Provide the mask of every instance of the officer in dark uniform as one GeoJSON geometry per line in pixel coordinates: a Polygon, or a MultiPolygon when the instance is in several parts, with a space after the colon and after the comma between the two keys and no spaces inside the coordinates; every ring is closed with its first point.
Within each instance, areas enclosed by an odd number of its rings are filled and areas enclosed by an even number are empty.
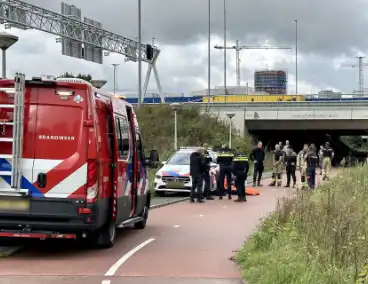
{"type": "Polygon", "coordinates": [[[318,165],[319,159],[314,147],[310,147],[308,152],[306,156],[305,155],[306,169],[306,174],[307,178],[308,186],[310,189],[315,189],[315,181],[316,169],[318,165]]]}
{"type": "Polygon", "coordinates": [[[219,152],[218,151],[217,160],[218,165],[219,163],[220,172],[219,183],[219,188],[220,192],[219,195],[219,199],[222,199],[224,194],[225,189],[224,188],[225,178],[226,176],[227,184],[227,188],[228,200],[232,199],[231,196],[231,174],[232,162],[234,155],[232,151],[227,145],[228,144],[223,144],[223,145],[219,152]]]}
{"type": "Polygon", "coordinates": [[[210,189],[210,165],[212,161],[212,158],[208,151],[208,145],[209,144],[205,143],[203,145],[204,150],[205,164],[205,171],[203,176],[204,184],[205,182],[204,191],[204,196],[207,200],[211,200],[215,199],[211,196],[210,189]]]}
{"type": "Polygon", "coordinates": [[[285,158],[285,162],[287,179],[287,183],[285,187],[290,187],[291,177],[293,180],[293,186],[292,186],[294,189],[296,182],[296,176],[295,171],[296,173],[297,156],[296,152],[293,149],[291,145],[290,144],[288,148],[286,151],[285,158]]]}
{"type": "Polygon", "coordinates": [[[259,141],[256,148],[253,149],[250,155],[250,160],[253,161],[254,165],[253,182],[253,186],[262,186],[260,182],[262,177],[262,175],[264,168],[265,151],[263,150],[263,146],[262,142],[259,141]]]}
{"type": "Polygon", "coordinates": [[[322,162],[323,172],[323,176],[322,174],[323,180],[330,178],[329,177],[329,176],[331,169],[332,164],[332,160],[334,157],[334,152],[329,142],[326,142],[325,147],[325,148],[323,151],[323,158],[322,162]]]}
{"type": "Polygon", "coordinates": [[[245,184],[247,177],[249,169],[249,165],[248,158],[244,153],[240,152],[239,152],[234,156],[232,166],[232,172],[235,176],[235,185],[237,189],[238,199],[235,200],[235,202],[240,202],[247,201],[246,199],[245,188],[245,184]]]}
{"type": "Polygon", "coordinates": [[[205,158],[203,154],[204,153],[204,149],[203,148],[199,148],[194,152],[190,155],[190,173],[192,180],[192,186],[190,196],[190,203],[194,203],[196,197],[198,202],[199,203],[203,203],[202,187],[203,183],[203,176],[205,172],[205,158]]]}

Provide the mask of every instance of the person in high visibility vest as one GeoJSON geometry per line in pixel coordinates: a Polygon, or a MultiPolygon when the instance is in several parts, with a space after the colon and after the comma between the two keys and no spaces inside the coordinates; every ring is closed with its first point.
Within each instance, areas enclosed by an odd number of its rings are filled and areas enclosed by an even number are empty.
{"type": "Polygon", "coordinates": [[[235,176],[235,185],[237,189],[238,198],[234,201],[237,202],[242,202],[247,201],[246,197],[245,188],[245,184],[247,177],[249,169],[249,163],[248,158],[244,153],[240,152],[238,152],[234,157],[232,163],[232,172],[235,176]]]}
{"type": "Polygon", "coordinates": [[[228,200],[232,199],[231,194],[231,172],[232,160],[234,156],[233,151],[226,145],[228,144],[223,144],[222,148],[220,150],[217,155],[217,162],[219,165],[220,170],[219,183],[220,188],[219,197],[220,201],[223,197],[224,193],[225,189],[224,190],[225,179],[226,177],[227,183],[227,188],[228,200]]]}

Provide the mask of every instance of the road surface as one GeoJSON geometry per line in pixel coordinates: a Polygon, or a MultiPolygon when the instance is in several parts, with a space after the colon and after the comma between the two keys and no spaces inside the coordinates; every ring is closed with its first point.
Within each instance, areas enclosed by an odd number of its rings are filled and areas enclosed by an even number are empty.
{"type": "Polygon", "coordinates": [[[259,223],[259,219],[265,216],[275,208],[278,198],[293,194],[293,189],[277,188],[268,187],[269,180],[264,180],[260,196],[248,197],[248,203],[235,203],[226,199],[209,201],[203,204],[191,204],[187,202],[178,203],[151,211],[148,226],[143,230],[125,229],[120,232],[114,249],[105,250],[94,250],[78,247],[72,242],[34,242],[22,251],[11,257],[0,259],[0,284],[7,284],[85,284],[116,284],[120,283],[137,284],[235,284],[241,283],[240,274],[235,264],[230,259],[259,223]]]}

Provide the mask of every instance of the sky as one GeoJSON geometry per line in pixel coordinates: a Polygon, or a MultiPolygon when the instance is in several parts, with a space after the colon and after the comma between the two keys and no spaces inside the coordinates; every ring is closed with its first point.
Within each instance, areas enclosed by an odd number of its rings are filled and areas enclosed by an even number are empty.
{"type": "MultiPolygon", "coordinates": [[[[358,88],[358,68],[341,68],[342,64],[357,64],[356,56],[364,56],[368,50],[368,39],[365,35],[365,28],[367,24],[368,0],[326,0],[322,1],[312,0],[226,0],[227,30],[227,46],[234,46],[237,39],[242,46],[279,46],[293,48],[289,50],[244,50],[240,51],[241,65],[241,84],[253,86],[253,71],[264,69],[280,69],[288,72],[288,93],[295,94],[295,59],[296,29],[295,20],[298,19],[298,93],[315,93],[322,89],[329,89],[350,93],[358,88]]],[[[193,91],[207,88],[208,50],[208,0],[142,0],[142,41],[150,44],[155,37],[155,44],[161,51],[157,64],[160,79],[164,92],[189,94],[193,91]]],[[[118,91],[136,91],[138,83],[138,64],[133,62],[125,62],[123,55],[112,53],[104,58],[104,63],[101,65],[61,55],[61,44],[56,42],[56,37],[36,30],[20,30],[13,28],[6,31],[19,36],[19,41],[9,49],[7,59],[7,71],[9,76],[16,72],[23,72],[29,77],[44,74],[59,76],[63,72],[82,73],[89,73],[96,79],[108,80],[105,89],[113,91],[113,63],[119,64],[116,74],[116,86],[118,91]]],[[[73,4],[82,9],[82,15],[101,22],[104,29],[132,39],[137,36],[138,30],[137,0],[64,0],[69,4],[73,4]]],[[[211,0],[211,46],[224,44],[223,30],[224,0],[211,0]]],[[[223,51],[211,48],[211,88],[224,85],[224,60],[223,51]]],[[[236,86],[235,60],[235,50],[227,50],[227,86],[236,86]]],[[[29,3],[57,12],[61,11],[61,0],[23,0],[29,3]]],[[[155,81],[152,75],[148,92],[157,92],[155,81]]],[[[147,66],[143,64],[143,80],[147,66]]],[[[365,82],[368,82],[368,72],[365,72],[365,82]]],[[[4,30],[3,24],[0,29],[4,30]]]]}

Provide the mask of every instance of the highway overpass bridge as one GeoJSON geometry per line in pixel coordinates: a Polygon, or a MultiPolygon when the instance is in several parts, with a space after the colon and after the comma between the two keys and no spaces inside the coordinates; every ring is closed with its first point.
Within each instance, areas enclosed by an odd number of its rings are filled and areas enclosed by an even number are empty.
{"type": "Polygon", "coordinates": [[[368,127],[368,101],[321,102],[301,102],[250,103],[236,104],[221,104],[217,103],[209,104],[201,104],[202,111],[206,111],[211,113],[228,122],[227,112],[236,114],[232,120],[233,126],[237,128],[241,135],[248,133],[252,134],[256,138],[271,144],[281,141],[290,140],[296,147],[300,147],[304,142],[315,143],[319,145],[326,141],[327,137],[334,138],[347,135],[367,135],[368,127]]]}

